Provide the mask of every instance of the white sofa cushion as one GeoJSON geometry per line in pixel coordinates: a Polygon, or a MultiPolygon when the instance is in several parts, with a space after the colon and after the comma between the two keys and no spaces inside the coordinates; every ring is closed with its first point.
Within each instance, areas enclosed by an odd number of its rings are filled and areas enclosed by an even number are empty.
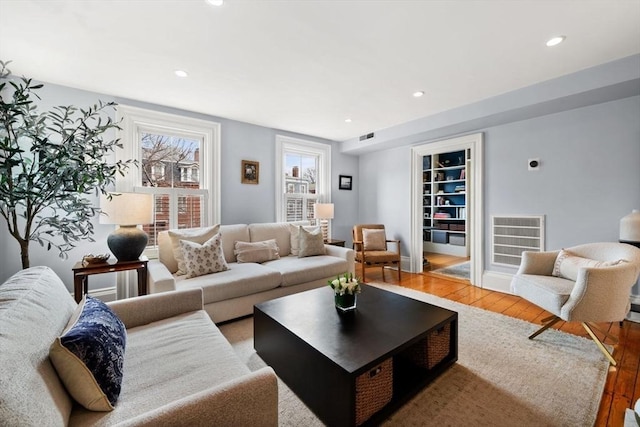
{"type": "Polygon", "coordinates": [[[346,259],[325,255],[301,258],[292,255],[287,257],[281,257],[280,259],[266,262],[262,265],[278,271],[282,276],[282,286],[290,286],[321,279],[344,273],[348,271],[348,263],[346,259]]]}
{"type": "Polygon", "coordinates": [[[249,230],[250,240],[252,242],[264,241],[266,240],[275,239],[279,250],[279,254],[282,258],[288,256],[291,252],[291,242],[290,223],[259,223],[257,224],[251,224],[248,226],[249,230]]]}
{"type": "Polygon", "coordinates": [[[204,304],[225,300],[260,292],[278,287],[281,283],[281,277],[279,272],[260,264],[252,263],[229,263],[229,270],[217,273],[192,278],[187,280],[182,276],[176,276],[176,289],[199,288],[203,288],[203,298],[204,304]]]}
{"type": "Polygon", "coordinates": [[[130,420],[134,417],[209,388],[249,373],[249,369],[239,361],[232,348],[204,311],[188,313],[127,330],[129,339],[125,358],[123,384],[116,411],[104,413],[93,412],[82,409],[75,410],[71,418],[70,425],[112,425],[130,420]]]}
{"type": "Polygon", "coordinates": [[[0,300],[0,376],[4,384],[0,388],[0,425],[67,425],[73,403],[71,397],[66,391],[49,359],[49,347],[65,328],[77,305],[57,275],[49,267],[33,267],[27,270],[22,270],[1,285],[2,293],[0,300]]]}
{"type": "Polygon", "coordinates": [[[238,262],[234,253],[235,246],[235,242],[239,241],[244,242],[251,242],[250,238],[248,225],[244,224],[234,224],[232,225],[222,225],[220,228],[220,232],[222,236],[222,246],[225,258],[228,263],[233,263],[238,262]]]}

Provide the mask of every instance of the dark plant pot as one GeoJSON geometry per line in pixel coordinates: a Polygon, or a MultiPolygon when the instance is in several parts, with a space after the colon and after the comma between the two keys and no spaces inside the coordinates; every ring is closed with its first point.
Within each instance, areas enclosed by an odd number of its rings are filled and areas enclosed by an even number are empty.
{"type": "Polygon", "coordinates": [[[357,301],[357,294],[345,294],[343,295],[335,294],[335,306],[338,311],[343,312],[347,312],[352,311],[356,309],[357,301]]]}

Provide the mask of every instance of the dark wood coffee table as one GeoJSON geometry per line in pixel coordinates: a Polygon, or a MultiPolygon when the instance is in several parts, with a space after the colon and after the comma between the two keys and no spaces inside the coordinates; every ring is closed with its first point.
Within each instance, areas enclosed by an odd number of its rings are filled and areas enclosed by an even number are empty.
{"type": "Polygon", "coordinates": [[[457,360],[457,313],[365,284],[358,298],[357,309],[354,313],[339,314],[334,307],[333,291],[329,286],[260,303],[254,307],[254,346],[258,354],[323,422],[331,426],[356,425],[355,380],[388,359],[393,360],[393,396],[391,401],[368,420],[366,424],[377,424],[410,398],[457,360]],[[450,332],[447,341],[448,353],[432,368],[418,366],[403,357],[414,344],[420,343],[447,325],[450,332]]]}

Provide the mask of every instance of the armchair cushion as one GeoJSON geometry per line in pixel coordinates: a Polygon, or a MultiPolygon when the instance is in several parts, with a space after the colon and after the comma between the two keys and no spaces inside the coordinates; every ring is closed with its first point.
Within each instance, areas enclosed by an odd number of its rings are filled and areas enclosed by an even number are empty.
{"type": "Polygon", "coordinates": [[[111,411],[120,394],[122,381],[126,336],[126,331],[122,322],[108,306],[98,299],[85,295],[70,321],[68,328],[55,340],[50,349],[50,358],[63,383],[75,400],[88,410],[97,411],[111,411]]]}
{"type": "Polygon", "coordinates": [[[597,267],[603,267],[617,265],[624,260],[606,261],[600,261],[578,256],[567,250],[561,250],[556,259],[552,273],[552,276],[559,277],[575,281],[577,280],[578,274],[580,268],[597,267]]]}
{"type": "Polygon", "coordinates": [[[386,251],[386,237],[384,229],[370,229],[364,228],[362,229],[364,248],[365,251],[386,251]]]}

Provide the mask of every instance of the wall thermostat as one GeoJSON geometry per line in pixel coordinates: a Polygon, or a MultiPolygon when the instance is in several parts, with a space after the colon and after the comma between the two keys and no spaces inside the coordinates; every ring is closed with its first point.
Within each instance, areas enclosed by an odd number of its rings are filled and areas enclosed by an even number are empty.
{"type": "Polygon", "coordinates": [[[528,170],[538,170],[540,166],[540,162],[539,158],[534,158],[536,159],[529,159],[528,162],[528,170]]]}

